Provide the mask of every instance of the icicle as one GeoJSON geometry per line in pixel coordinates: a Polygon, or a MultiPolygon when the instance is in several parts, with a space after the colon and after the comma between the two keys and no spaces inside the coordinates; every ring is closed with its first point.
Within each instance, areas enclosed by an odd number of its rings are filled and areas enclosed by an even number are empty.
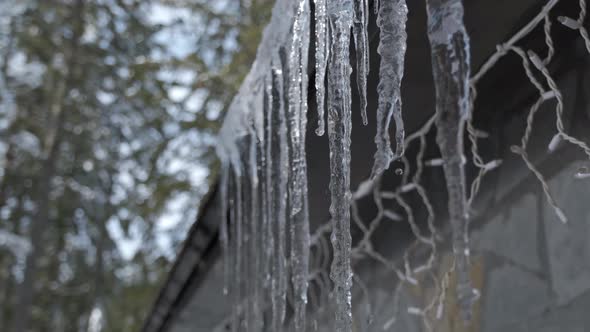
{"type": "Polygon", "coordinates": [[[293,37],[289,58],[289,74],[290,78],[289,93],[289,121],[291,144],[292,179],[290,180],[289,205],[291,209],[290,213],[291,269],[292,282],[295,297],[294,302],[295,312],[294,323],[296,331],[303,331],[305,326],[305,313],[307,300],[309,250],[309,222],[307,206],[307,167],[305,151],[305,141],[307,122],[307,73],[308,51],[310,40],[309,22],[310,18],[309,2],[305,0],[299,0],[298,6],[293,28],[293,37]]]}
{"type": "Polygon", "coordinates": [[[331,177],[330,182],[331,200],[330,213],[333,221],[331,240],[333,247],[333,258],[330,275],[334,283],[334,292],[336,316],[335,327],[335,332],[348,332],[352,330],[351,296],[352,280],[352,274],[350,262],[351,245],[350,222],[350,163],[351,125],[351,96],[350,77],[352,70],[350,64],[349,53],[350,31],[353,19],[353,4],[351,0],[335,1],[331,0],[328,7],[330,31],[331,48],[328,75],[328,129],[329,137],[331,177]]]}
{"type": "Polygon", "coordinates": [[[315,0],[315,71],[315,82],[317,106],[318,126],[315,133],[319,136],[323,135],[325,131],[324,111],[325,107],[325,80],[328,56],[328,51],[327,16],[327,0],[315,0]]]}
{"type": "Polygon", "coordinates": [[[273,69],[273,111],[277,116],[272,118],[272,152],[276,157],[278,153],[278,162],[272,162],[272,169],[272,187],[269,191],[272,216],[276,220],[271,220],[272,228],[272,241],[274,245],[273,264],[271,280],[272,326],[272,331],[281,331],[281,327],[285,318],[287,282],[285,237],[286,227],[287,201],[287,183],[289,176],[289,147],[287,133],[287,121],[284,102],[284,75],[282,69],[284,67],[281,60],[275,60],[274,65],[281,66],[273,69]]]}
{"type": "Polygon", "coordinates": [[[367,0],[355,0],[355,16],[353,29],[356,53],[357,85],[359,94],[362,120],[364,125],[367,125],[368,121],[367,116],[367,78],[369,70],[369,57],[368,34],[368,4],[367,0]]]}
{"type": "Polygon", "coordinates": [[[299,0],[297,12],[293,28],[292,43],[289,58],[289,88],[288,113],[291,143],[291,171],[293,180],[290,181],[291,209],[291,217],[299,212],[303,205],[303,195],[302,190],[306,183],[305,137],[307,102],[307,53],[309,42],[309,31],[307,27],[309,20],[309,11],[308,2],[304,0],[299,0]]]}
{"type": "Polygon", "coordinates": [[[285,321],[286,307],[287,277],[286,241],[287,199],[287,188],[288,174],[285,170],[289,168],[288,149],[286,131],[281,128],[281,139],[280,143],[281,147],[281,160],[280,167],[284,167],[281,171],[279,186],[277,191],[279,203],[277,213],[277,217],[278,227],[276,239],[277,245],[277,252],[278,266],[277,275],[278,281],[277,288],[278,292],[277,297],[277,315],[281,323],[285,321]]]}
{"type": "MultiPolygon", "coordinates": [[[[280,69],[273,67],[277,64],[273,64],[270,90],[270,108],[267,115],[268,119],[268,134],[270,138],[269,144],[267,150],[267,177],[270,179],[281,179],[281,172],[280,168],[282,165],[281,159],[282,155],[280,144],[281,127],[283,100],[283,82],[282,73],[280,69]],[[278,155],[278,163],[273,158],[273,154],[278,155]],[[277,114],[276,118],[273,114],[277,114]]],[[[278,206],[281,197],[277,197],[279,185],[279,181],[274,181],[270,180],[267,184],[268,213],[269,217],[267,232],[268,243],[267,252],[270,294],[271,310],[271,327],[278,332],[278,305],[278,262],[276,237],[277,233],[276,229],[278,221],[278,206]]]]}
{"type": "Polygon", "coordinates": [[[407,34],[406,29],[406,24],[408,11],[405,0],[389,0],[381,2],[378,14],[377,23],[380,29],[380,41],[378,49],[381,59],[378,88],[379,102],[377,114],[377,132],[375,139],[377,150],[375,154],[375,162],[372,172],[372,178],[376,177],[388,168],[391,161],[402,156],[404,151],[404,128],[402,116],[401,83],[403,76],[407,34]],[[392,115],[396,126],[396,150],[394,155],[390,146],[389,127],[392,115]]]}
{"type": "Polygon", "coordinates": [[[226,295],[229,293],[229,289],[230,263],[229,254],[228,221],[227,211],[228,207],[228,186],[229,168],[228,161],[222,158],[220,182],[219,186],[220,200],[220,240],[222,248],[224,277],[223,294],[226,295]]]}
{"type": "Polygon", "coordinates": [[[295,299],[294,298],[295,314],[294,319],[295,331],[304,331],[306,322],[306,306],[308,301],[307,297],[309,260],[310,252],[310,240],[308,216],[308,205],[306,200],[300,213],[293,217],[291,221],[291,271],[293,288],[295,299]]]}
{"type": "Polygon", "coordinates": [[[221,217],[226,219],[226,225],[220,225],[222,246],[225,246],[223,238],[230,239],[227,243],[225,258],[227,266],[225,267],[227,280],[227,293],[232,295],[233,306],[232,310],[231,331],[238,331],[239,313],[241,309],[241,262],[241,243],[242,235],[241,222],[242,224],[241,186],[242,176],[240,154],[238,148],[233,141],[223,141],[223,139],[217,147],[222,163],[221,194],[221,217]],[[229,211],[229,218],[227,219],[227,212],[222,211],[229,211]],[[224,226],[228,228],[223,229],[224,226]]]}
{"type": "Polygon", "coordinates": [[[471,319],[471,307],[476,297],[470,281],[469,271],[468,223],[465,186],[465,173],[462,161],[463,155],[463,138],[464,126],[469,110],[469,83],[470,67],[469,40],[463,22],[463,6],[461,0],[426,0],[428,16],[428,34],[431,46],[433,74],[436,93],[436,111],[437,141],[444,161],[443,165],[449,196],[449,215],[453,232],[453,247],[457,272],[457,293],[458,301],[463,318],[467,321],[471,319]]]}
{"type": "MultiPolygon", "coordinates": [[[[235,248],[236,249],[235,256],[235,282],[234,280],[235,288],[235,303],[237,307],[236,313],[238,313],[237,320],[234,324],[238,331],[242,329],[239,328],[240,322],[240,316],[243,309],[242,298],[243,300],[243,281],[244,271],[243,258],[246,257],[243,250],[244,237],[243,226],[243,205],[242,182],[242,176],[236,176],[235,180],[236,184],[235,191],[236,198],[235,199],[235,210],[236,208],[234,225],[235,229],[235,239],[236,243],[235,248]]],[[[241,165],[237,165],[236,167],[241,167],[241,165]]]]}
{"type": "Polygon", "coordinates": [[[239,164],[234,162],[238,157],[230,155],[232,158],[231,167],[232,165],[231,179],[228,191],[232,193],[229,197],[229,223],[231,230],[232,247],[233,253],[229,255],[231,271],[230,276],[232,278],[229,291],[233,298],[231,330],[235,332],[239,330],[239,315],[241,308],[241,267],[241,204],[240,202],[242,198],[240,180],[241,182],[241,173],[239,164]]]}
{"type": "MultiPolygon", "coordinates": [[[[260,296],[261,292],[261,267],[263,252],[261,247],[260,216],[261,207],[259,197],[259,187],[260,179],[258,173],[260,163],[262,159],[258,152],[259,147],[264,147],[264,142],[263,138],[259,140],[257,135],[257,131],[259,124],[253,121],[250,127],[250,139],[249,143],[250,147],[249,158],[250,182],[250,197],[245,200],[249,202],[248,229],[246,238],[248,242],[248,260],[246,268],[248,272],[247,289],[248,303],[245,331],[260,331],[262,328],[262,316],[260,296]]],[[[263,110],[259,110],[255,114],[261,114],[263,110]]]]}
{"type": "Polygon", "coordinates": [[[262,104],[260,105],[262,118],[260,123],[259,134],[261,138],[257,148],[258,164],[256,170],[258,178],[258,186],[256,194],[258,195],[258,201],[252,216],[253,221],[257,223],[258,229],[254,232],[255,240],[256,270],[254,277],[257,288],[254,295],[252,322],[252,331],[264,331],[264,311],[265,303],[271,303],[265,298],[265,294],[270,294],[270,279],[271,259],[272,255],[269,249],[270,245],[269,236],[270,221],[271,211],[269,211],[269,185],[271,181],[271,170],[269,166],[271,149],[271,138],[272,103],[272,74],[265,76],[263,81],[262,104]],[[255,211],[259,215],[254,215],[255,211]]]}
{"type": "Polygon", "coordinates": [[[271,69],[271,73],[265,80],[265,100],[264,104],[265,110],[265,142],[266,142],[264,154],[265,156],[262,168],[264,171],[262,209],[263,214],[262,219],[262,228],[261,232],[263,233],[262,248],[265,254],[264,261],[264,288],[270,290],[271,288],[272,262],[274,251],[274,235],[271,222],[273,216],[272,199],[273,189],[272,185],[273,181],[273,134],[275,127],[273,123],[273,115],[275,99],[273,95],[274,69],[271,69]]]}

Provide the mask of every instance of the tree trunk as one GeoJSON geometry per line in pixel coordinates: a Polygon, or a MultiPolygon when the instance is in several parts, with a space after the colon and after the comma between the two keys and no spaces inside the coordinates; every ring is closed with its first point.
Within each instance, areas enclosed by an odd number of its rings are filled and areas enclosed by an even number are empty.
{"type": "Polygon", "coordinates": [[[36,213],[30,224],[30,237],[32,249],[26,259],[24,278],[17,290],[16,296],[17,300],[12,321],[12,332],[24,332],[29,329],[37,266],[39,255],[44,252],[44,235],[49,226],[50,198],[52,181],[56,173],[58,157],[65,115],[64,108],[64,100],[72,84],[74,74],[78,72],[75,68],[77,60],[76,56],[84,26],[83,19],[84,0],[78,0],[72,11],[72,19],[75,19],[74,33],[69,54],[66,55],[66,73],[59,80],[52,99],[49,103],[50,107],[51,126],[45,139],[45,145],[42,157],[43,159],[41,171],[39,175],[39,182],[36,213]]]}
{"type": "Polygon", "coordinates": [[[17,303],[14,311],[12,332],[23,332],[27,330],[29,326],[31,307],[34,291],[34,281],[36,274],[37,264],[39,253],[43,252],[43,236],[48,225],[49,221],[49,216],[50,200],[49,196],[51,189],[51,182],[55,172],[55,162],[59,144],[59,140],[55,139],[50,153],[43,163],[42,171],[40,175],[40,181],[38,195],[38,207],[37,212],[30,225],[30,237],[32,249],[26,259],[24,274],[24,278],[17,291],[17,303]]]}
{"type": "MultiPolygon", "coordinates": [[[[6,256],[0,256],[0,303],[7,304],[9,299],[8,298],[9,294],[8,292],[10,273],[8,266],[9,262],[7,262],[6,256]]],[[[5,311],[8,306],[1,305],[0,308],[0,326],[6,326],[4,321],[5,311]]]]}

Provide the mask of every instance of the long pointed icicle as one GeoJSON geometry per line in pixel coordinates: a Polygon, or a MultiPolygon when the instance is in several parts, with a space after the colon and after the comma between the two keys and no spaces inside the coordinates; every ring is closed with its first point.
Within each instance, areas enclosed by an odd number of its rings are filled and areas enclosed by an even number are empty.
{"type": "Polygon", "coordinates": [[[241,207],[241,186],[242,176],[240,154],[236,145],[232,144],[223,145],[220,155],[222,160],[227,168],[227,181],[226,183],[227,191],[226,195],[229,215],[227,231],[227,235],[229,239],[226,257],[229,271],[227,277],[229,280],[227,292],[231,295],[233,303],[232,309],[231,331],[239,331],[239,316],[241,309],[241,268],[241,237],[242,233],[241,226],[242,218],[241,207]]]}
{"type": "MultiPolygon", "coordinates": [[[[278,208],[279,200],[275,191],[278,187],[279,181],[272,180],[267,183],[267,193],[269,221],[267,232],[268,242],[267,255],[269,262],[269,280],[271,311],[271,327],[277,331],[278,314],[277,312],[278,304],[278,262],[276,233],[278,218],[278,208]]],[[[277,165],[281,163],[280,144],[280,125],[280,116],[282,101],[282,74],[281,69],[277,68],[273,65],[271,76],[270,99],[271,107],[268,113],[268,128],[270,140],[267,150],[267,175],[269,179],[280,179],[279,170],[277,165]],[[273,154],[278,155],[278,161],[272,158],[273,154]]]]}
{"type": "Polygon", "coordinates": [[[270,296],[274,295],[272,292],[274,245],[274,240],[273,223],[274,219],[273,198],[273,156],[275,141],[275,130],[273,114],[275,110],[275,99],[273,95],[274,69],[273,67],[269,76],[265,81],[265,95],[266,99],[264,104],[265,108],[265,139],[266,143],[265,150],[264,174],[263,197],[263,215],[262,222],[264,261],[264,287],[270,295],[267,303],[272,303],[270,296]]]}
{"type": "Polygon", "coordinates": [[[303,205],[304,196],[302,190],[307,180],[305,152],[305,139],[307,98],[307,52],[309,41],[309,31],[306,26],[309,21],[309,9],[307,0],[299,0],[297,12],[293,28],[293,38],[288,61],[289,70],[288,105],[288,111],[291,145],[291,169],[292,181],[290,181],[290,193],[291,217],[299,212],[303,205]]]}
{"type": "Polygon", "coordinates": [[[324,108],[325,110],[325,80],[328,56],[327,11],[327,0],[315,0],[315,12],[314,16],[315,24],[315,84],[317,105],[318,125],[316,132],[317,136],[322,136],[325,131],[324,108]]]}
{"type": "Polygon", "coordinates": [[[290,215],[291,265],[291,273],[294,295],[294,305],[295,313],[294,322],[296,331],[303,331],[305,327],[305,313],[307,300],[309,250],[309,221],[307,207],[307,167],[305,149],[305,142],[307,122],[307,91],[308,85],[307,73],[308,53],[310,38],[309,32],[310,10],[308,0],[299,0],[298,6],[293,28],[293,38],[289,58],[289,119],[291,143],[291,161],[293,165],[289,200],[291,211],[290,215]]]}
{"type": "Polygon", "coordinates": [[[377,24],[380,29],[380,42],[377,50],[381,57],[378,90],[377,133],[375,137],[375,141],[377,148],[372,174],[373,178],[384,172],[393,160],[402,156],[404,151],[404,128],[402,116],[401,86],[404,70],[404,59],[406,51],[406,42],[407,38],[406,25],[408,10],[405,0],[389,0],[381,2],[378,12],[377,24]],[[391,149],[390,144],[389,127],[392,115],[395,121],[396,131],[395,137],[396,143],[395,155],[391,149]]]}
{"type": "Polygon", "coordinates": [[[464,320],[468,321],[471,317],[471,307],[476,298],[476,294],[471,285],[469,274],[468,215],[466,202],[465,177],[463,158],[463,139],[464,125],[469,113],[468,105],[469,91],[470,61],[469,39],[463,21],[463,6],[461,0],[427,0],[428,24],[428,33],[431,46],[432,67],[436,93],[436,112],[437,142],[441,152],[449,197],[448,207],[453,233],[452,239],[457,275],[457,293],[458,301],[464,320]]]}
{"type": "Polygon", "coordinates": [[[240,161],[236,151],[232,151],[232,168],[233,172],[231,192],[233,193],[230,203],[230,224],[232,227],[232,238],[234,254],[234,258],[232,262],[232,267],[233,271],[231,273],[233,278],[231,291],[234,303],[232,310],[233,316],[231,327],[233,332],[241,330],[240,325],[241,321],[240,318],[242,310],[243,266],[242,267],[243,257],[243,211],[242,180],[243,180],[241,168],[242,166],[240,161]]]}
{"type": "Polygon", "coordinates": [[[228,207],[228,191],[229,169],[228,160],[221,155],[222,159],[219,189],[220,201],[220,231],[219,229],[220,242],[222,247],[224,279],[223,294],[226,295],[229,293],[229,280],[231,263],[230,262],[229,244],[228,227],[228,217],[227,213],[228,207]]]}
{"type": "Polygon", "coordinates": [[[336,305],[335,332],[348,332],[352,330],[351,296],[352,280],[352,273],[350,261],[351,247],[350,220],[350,168],[351,120],[351,96],[350,77],[352,70],[350,65],[349,52],[350,34],[353,18],[353,5],[352,0],[331,0],[328,7],[331,47],[328,75],[328,128],[330,152],[330,162],[331,174],[330,183],[331,199],[330,212],[333,222],[331,240],[333,247],[333,258],[330,275],[334,283],[334,294],[336,305]]]}
{"type": "Polygon", "coordinates": [[[260,296],[261,292],[260,286],[261,282],[260,266],[262,261],[262,251],[260,245],[260,211],[259,184],[260,186],[259,168],[261,157],[259,154],[259,148],[264,147],[264,143],[263,139],[259,140],[257,135],[256,126],[253,120],[250,130],[250,149],[249,153],[250,189],[248,201],[249,201],[247,237],[248,262],[247,269],[248,273],[247,288],[248,303],[245,331],[261,331],[262,316],[260,296]]]}
{"type": "Polygon", "coordinates": [[[274,244],[274,252],[272,265],[271,288],[272,318],[272,331],[280,331],[285,318],[287,281],[285,238],[287,205],[287,192],[289,172],[289,149],[287,133],[287,121],[284,103],[284,77],[282,61],[277,59],[275,63],[279,68],[273,67],[273,111],[276,116],[272,118],[273,123],[272,150],[274,154],[278,154],[278,160],[272,163],[272,179],[276,179],[272,184],[270,201],[273,220],[271,220],[272,228],[272,240],[274,244]]]}
{"type": "Polygon", "coordinates": [[[235,274],[237,271],[235,267],[236,257],[235,246],[237,246],[235,239],[236,206],[234,190],[235,192],[235,180],[236,176],[234,172],[230,170],[228,181],[228,204],[229,219],[228,224],[228,234],[232,234],[229,236],[232,240],[229,244],[228,254],[226,254],[226,259],[227,257],[230,270],[227,276],[229,281],[228,286],[228,294],[232,297],[231,314],[230,327],[232,332],[237,331],[236,320],[235,318],[238,312],[238,302],[235,301],[236,285],[237,276],[235,274]]]}
{"type": "Polygon", "coordinates": [[[353,29],[356,53],[357,86],[359,94],[362,120],[364,125],[367,125],[368,121],[367,114],[367,78],[369,70],[369,58],[368,35],[368,0],[355,0],[355,15],[353,29]]]}

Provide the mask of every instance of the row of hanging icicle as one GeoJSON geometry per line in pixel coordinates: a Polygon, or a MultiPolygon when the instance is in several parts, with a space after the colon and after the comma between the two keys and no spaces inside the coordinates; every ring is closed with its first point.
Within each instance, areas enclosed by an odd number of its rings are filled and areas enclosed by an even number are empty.
{"type": "MultiPolygon", "coordinates": [[[[330,179],[333,258],[330,275],[332,280],[336,331],[352,331],[352,287],[350,213],[351,72],[349,45],[353,37],[357,56],[357,86],[361,102],[362,122],[368,124],[366,91],[369,62],[368,28],[369,8],[368,0],[316,0],[313,19],[309,0],[285,1],[279,0],[274,12],[296,6],[289,35],[290,44],[270,55],[270,72],[266,73],[262,84],[255,84],[247,88],[260,90],[256,98],[238,106],[260,110],[249,113],[244,134],[248,138],[240,143],[223,137],[218,150],[223,163],[220,188],[222,208],[220,236],[224,254],[225,281],[224,292],[234,302],[232,330],[262,331],[265,327],[264,311],[272,313],[267,330],[280,331],[286,319],[288,292],[292,291],[292,320],[296,331],[305,331],[310,247],[305,140],[307,124],[308,48],[315,47],[315,83],[318,119],[316,134],[323,135],[327,124],[330,152],[330,179]],[[312,19],[315,27],[315,45],[310,45],[310,25],[312,19]]],[[[428,20],[428,36],[431,43],[433,70],[436,86],[437,139],[441,152],[450,195],[449,208],[453,230],[453,243],[459,277],[457,294],[464,315],[467,320],[474,294],[467,274],[469,254],[465,235],[467,222],[462,133],[468,113],[470,61],[469,56],[469,41],[463,22],[463,6],[461,0],[427,0],[428,20]]],[[[375,161],[371,178],[377,178],[404,153],[404,131],[400,88],[404,71],[404,60],[406,49],[406,24],[408,11],[405,0],[383,0],[374,3],[380,35],[378,50],[380,60],[375,161]],[[389,129],[392,116],[395,123],[395,150],[391,149],[389,129]]]]}
{"type": "MultiPolygon", "coordinates": [[[[368,24],[370,0],[314,0],[313,18],[309,0],[278,0],[252,70],[231,106],[221,131],[218,152],[222,162],[220,190],[221,213],[220,238],[224,255],[224,293],[234,305],[228,324],[235,331],[281,331],[287,320],[291,321],[295,331],[306,331],[306,312],[310,271],[310,231],[308,211],[307,167],[305,147],[308,105],[308,55],[309,47],[313,47],[318,123],[312,124],[317,135],[324,135],[327,124],[330,150],[331,238],[333,255],[330,274],[335,315],[334,328],[337,332],[352,331],[352,286],[350,214],[352,196],[350,188],[351,100],[351,66],[349,46],[353,37],[356,54],[356,78],[362,122],[367,125],[367,78],[369,66],[368,24]],[[315,44],[311,45],[311,23],[315,30],[315,44]]],[[[456,296],[463,319],[470,320],[472,306],[478,295],[469,278],[468,210],[482,175],[499,165],[499,161],[484,163],[474,149],[474,163],[480,170],[467,201],[463,145],[464,129],[468,128],[471,145],[476,149],[477,134],[469,119],[475,92],[474,84],[507,51],[499,49],[471,79],[469,39],[463,21],[463,5],[461,0],[426,0],[436,103],[436,113],[421,130],[427,131],[436,124],[436,139],[441,155],[440,161],[446,178],[454,260],[453,268],[457,275],[456,296]]],[[[420,136],[414,134],[405,139],[400,88],[403,76],[406,45],[406,24],[408,11],[405,0],[374,0],[373,4],[380,33],[378,51],[380,58],[375,144],[376,150],[369,186],[375,183],[392,161],[403,158],[404,144],[420,136]],[[395,123],[394,150],[388,133],[392,116],[395,123]]],[[[560,0],[549,0],[543,11],[506,44],[522,56],[513,45],[541,21],[548,21],[548,11],[560,0]]],[[[559,18],[562,24],[580,32],[588,47],[590,41],[581,24],[585,17],[585,1],[581,0],[582,11],[578,20],[559,18]]],[[[556,137],[570,141],[590,153],[586,145],[566,134],[560,124],[556,137]]],[[[529,162],[524,153],[526,142],[523,137],[523,147],[515,149],[543,184],[544,180],[529,162]]],[[[558,90],[550,84],[551,92],[542,91],[542,101],[559,97],[558,90]]],[[[544,184],[544,191],[560,219],[565,220],[563,213],[556,205],[544,184]]],[[[544,66],[535,54],[529,54],[530,61],[539,68],[544,66]]]]}

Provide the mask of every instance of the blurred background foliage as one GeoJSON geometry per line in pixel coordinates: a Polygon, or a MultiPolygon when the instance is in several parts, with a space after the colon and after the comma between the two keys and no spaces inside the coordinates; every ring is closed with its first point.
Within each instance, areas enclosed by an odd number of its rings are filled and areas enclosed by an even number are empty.
{"type": "Polygon", "coordinates": [[[253,61],[262,30],[270,16],[273,0],[0,0],[0,330],[10,332],[33,331],[138,331],[188,229],[195,219],[200,200],[208,191],[217,168],[212,145],[222,117],[253,61]]]}

